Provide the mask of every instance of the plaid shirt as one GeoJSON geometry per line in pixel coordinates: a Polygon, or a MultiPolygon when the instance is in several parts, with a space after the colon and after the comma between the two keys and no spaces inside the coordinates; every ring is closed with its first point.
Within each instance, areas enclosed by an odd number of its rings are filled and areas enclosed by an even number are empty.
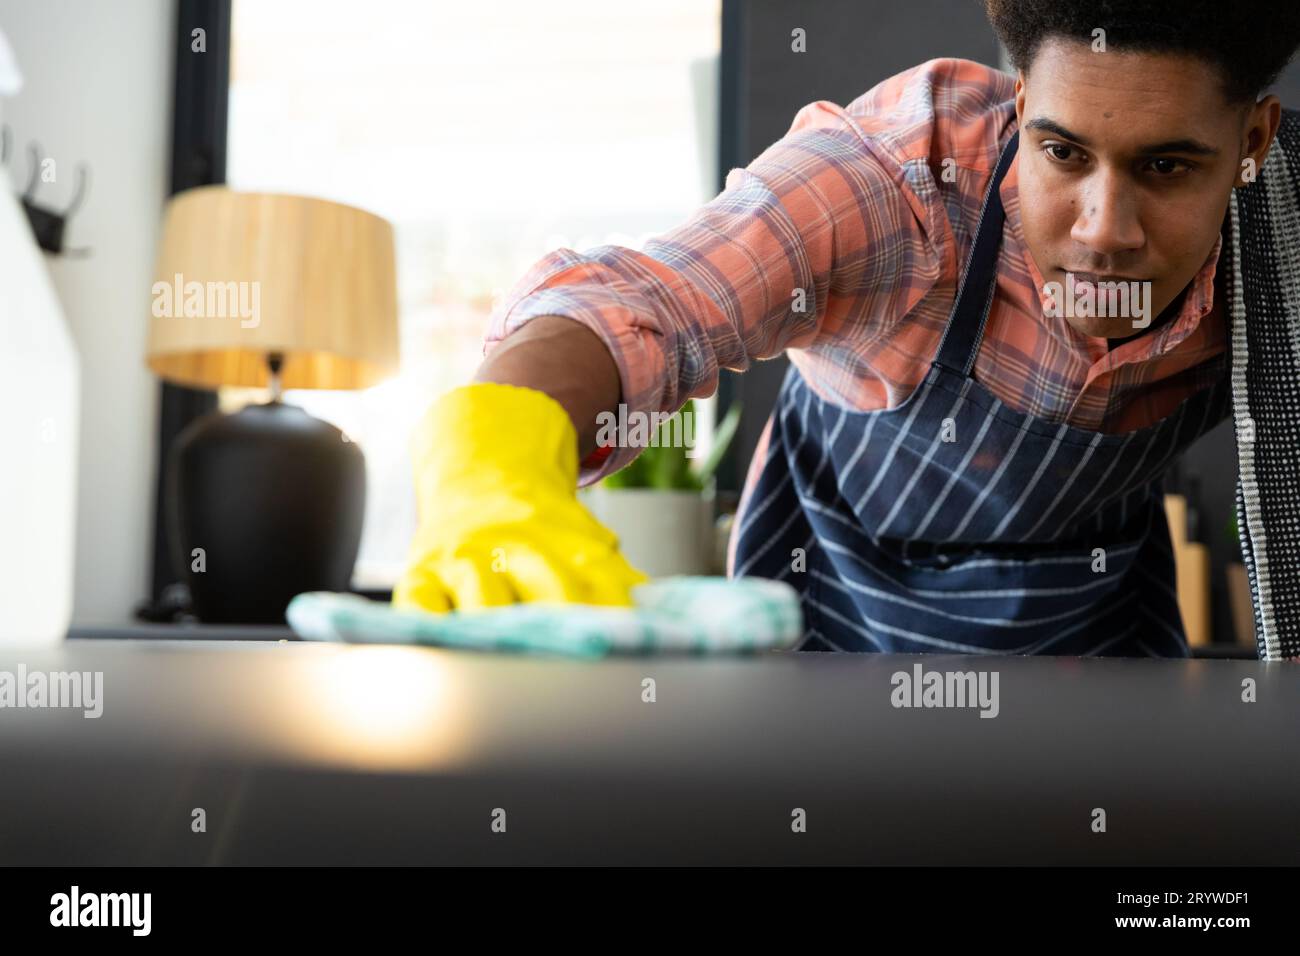
{"type": "MultiPolygon", "coordinates": [[[[730,171],[723,191],[680,226],[647,242],[642,251],[607,245],[582,253],[560,248],[537,262],[492,311],[484,343],[484,355],[526,320],[548,314],[570,317],[593,329],[611,349],[629,411],[668,412],[716,390],[720,368],[744,371],[753,362],[788,352],[814,391],[826,400],[860,411],[897,407],[924,378],[938,348],[1000,148],[1015,130],[1014,80],[1006,74],[965,59],[935,59],[898,74],[842,108],[823,100],[800,109],[788,133],[744,168],[730,171]]],[[[1028,252],[1021,228],[1016,157],[1001,188],[1007,216],[994,298],[973,375],[1007,405],[1048,420],[1094,431],[1123,432],[1153,424],[1224,372],[1227,320],[1210,310],[1221,239],[1192,283],[1177,317],[1115,349],[1044,314],[1043,279],[1028,252]]],[[[640,449],[622,447],[584,461],[579,480],[584,486],[628,464],[640,449]]],[[[766,431],[753,461],[765,458],[766,431]]],[[[758,475],[751,464],[747,488],[758,475]]]]}

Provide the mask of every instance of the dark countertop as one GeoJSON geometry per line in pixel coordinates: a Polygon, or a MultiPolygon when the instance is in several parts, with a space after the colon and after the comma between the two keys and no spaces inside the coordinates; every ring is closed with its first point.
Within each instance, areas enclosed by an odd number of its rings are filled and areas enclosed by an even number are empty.
{"type": "Polygon", "coordinates": [[[321,645],[306,642],[100,639],[23,652],[0,647],[0,670],[103,672],[103,715],[89,720],[78,710],[1,708],[0,863],[324,863],[328,862],[709,863],[1076,863],[1227,864],[1300,862],[1300,829],[1288,823],[1300,796],[1300,666],[1252,661],[794,654],[705,659],[653,657],[581,662],[410,648],[321,645]],[[975,709],[894,708],[891,677],[919,663],[927,670],[998,672],[999,714],[983,720],[975,709]],[[1094,834],[1090,825],[1095,807],[1106,809],[1107,831],[1094,834]],[[807,833],[790,832],[794,808],[807,812],[807,833]],[[1257,703],[1241,702],[1246,676],[1257,682],[1257,703]],[[490,830],[496,808],[507,811],[507,833],[490,830]],[[191,832],[192,810],[202,807],[207,832],[191,832]],[[642,702],[644,679],[655,679],[657,702],[642,702]]]}

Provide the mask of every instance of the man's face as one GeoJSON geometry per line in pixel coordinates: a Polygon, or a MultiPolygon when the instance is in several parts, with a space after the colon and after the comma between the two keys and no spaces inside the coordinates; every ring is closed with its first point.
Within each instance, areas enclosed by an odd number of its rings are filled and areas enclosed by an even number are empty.
{"type": "MultiPolygon", "coordinates": [[[[1199,59],[1169,54],[1093,51],[1089,43],[1049,39],[1017,82],[1016,108],[1020,126],[1019,189],[1024,238],[1045,282],[1066,284],[1067,271],[1079,280],[1149,281],[1149,319],[1160,315],[1180,294],[1204,264],[1218,238],[1232,187],[1241,181],[1244,160],[1251,157],[1259,169],[1281,117],[1277,97],[1268,97],[1252,107],[1233,105],[1224,98],[1217,70],[1199,59]]],[[[1063,317],[1078,331],[1088,336],[1123,338],[1140,331],[1131,315],[1082,317],[1066,312],[1063,317]]]]}

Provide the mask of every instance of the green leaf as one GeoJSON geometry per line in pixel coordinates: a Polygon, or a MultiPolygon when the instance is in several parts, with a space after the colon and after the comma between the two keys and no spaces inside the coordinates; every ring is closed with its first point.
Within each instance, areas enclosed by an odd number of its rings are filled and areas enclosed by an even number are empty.
{"type": "Polygon", "coordinates": [[[702,487],[711,479],[734,438],[741,416],[742,404],[738,401],[733,402],[722,422],[715,429],[713,446],[708,455],[693,467],[693,474],[702,487]]]}

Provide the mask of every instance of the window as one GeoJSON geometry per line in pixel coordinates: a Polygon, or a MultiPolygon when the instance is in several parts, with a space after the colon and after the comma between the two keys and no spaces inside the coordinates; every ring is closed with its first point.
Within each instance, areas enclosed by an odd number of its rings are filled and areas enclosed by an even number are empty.
{"type": "MultiPolygon", "coordinates": [[[[468,381],[481,360],[481,337],[494,299],[549,249],[612,243],[639,248],[645,239],[678,225],[716,193],[716,96],[721,14],[719,0],[561,0],[489,0],[475,5],[409,0],[237,2],[233,14],[227,180],[233,189],[307,194],[359,206],[391,220],[396,236],[402,359],[400,375],[365,392],[288,392],[286,398],[345,430],[365,451],[369,478],[366,523],[355,578],[359,587],[390,587],[403,565],[416,518],[406,441],[419,417],[438,394],[468,381]]],[[[244,390],[222,390],[223,406],[248,400],[244,390]]]]}

